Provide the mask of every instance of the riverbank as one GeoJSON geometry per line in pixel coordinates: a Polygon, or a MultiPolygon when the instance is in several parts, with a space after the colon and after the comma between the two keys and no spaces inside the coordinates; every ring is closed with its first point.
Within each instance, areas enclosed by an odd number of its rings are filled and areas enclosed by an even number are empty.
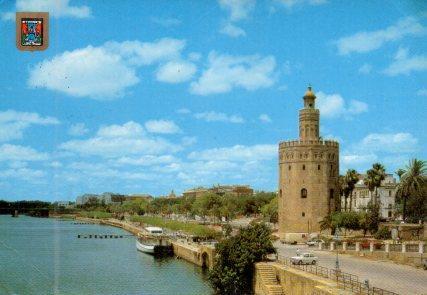
{"type": "Polygon", "coordinates": [[[80,221],[86,224],[77,224],[78,220],[73,221],[48,218],[33,218],[25,216],[14,218],[7,216],[0,216],[0,274],[0,294],[18,294],[22,295],[45,294],[176,294],[184,295],[211,294],[212,290],[201,269],[195,265],[176,259],[155,259],[151,256],[136,251],[134,238],[121,228],[110,226],[102,226],[97,222],[80,221]],[[122,239],[77,239],[78,234],[87,235],[91,234],[124,235],[122,239]]]}
{"type": "MultiPolygon", "coordinates": [[[[184,259],[186,261],[203,268],[212,268],[214,264],[215,250],[214,245],[210,244],[193,243],[188,241],[184,239],[178,239],[174,240],[170,239],[173,249],[174,256],[178,258],[184,259]]],[[[135,235],[136,236],[144,231],[142,227],[131,223],[126,221],[121,221],[114,219],[95,219],[83,217],[76,217],[75,221],[76,220],[85,223],[87,222],[96,224],[107,225],[120,228],[125,230],[135,235]]]]}

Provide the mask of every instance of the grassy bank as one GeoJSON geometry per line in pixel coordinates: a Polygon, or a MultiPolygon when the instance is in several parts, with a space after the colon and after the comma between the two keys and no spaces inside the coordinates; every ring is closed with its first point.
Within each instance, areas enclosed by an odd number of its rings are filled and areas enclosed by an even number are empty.
{"type": "Polygon", "coordinates": [[[164,219],[160,217],[146,216],[137,216],[135,215],[131,217],[131,221],[136,222],[140,222],[154,226],[158,226],[163,228],[167,228],[174,231],[182,231],[192,235],[209,238],[213,238],[217,237],[220,233],[206,226],[198,224],[181,222],[180,221],[170,220],[164,219]]]}
{"type": "Polygon", "coordinates": [[[98,219],[107,219],[112,217],[112,213],[105,212],[101,211],[82,211],[79,213],[81,217],[91,218],[98,219]]]}

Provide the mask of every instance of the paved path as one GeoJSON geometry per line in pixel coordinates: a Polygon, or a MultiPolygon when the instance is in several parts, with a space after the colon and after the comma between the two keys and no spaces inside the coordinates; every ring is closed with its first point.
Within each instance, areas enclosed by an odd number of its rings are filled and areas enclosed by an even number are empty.
{"type": "MultiPolygon", "coordinates": [[[[363,282],[365,279],[369,279],[370,285],[387,290],[395,292],[402,295],[421,294],[427,294],[427,270],[419,269],[410,266],[397,264],[387,261],[375,261],[362,258],[358,258],[354,256],[339,254],[340,269],[344,272],[359,276],[359,280],[363,282]]],[[[326,251],[318,251],[315,247],[285,245],[276,241],[275,245],[280,255],[287,257],[295,256],[297,247],[301,252],[308,251],[314,252],[319,259],[318,265],[330,268],[335,268],[336,255],[326,251]]]]}

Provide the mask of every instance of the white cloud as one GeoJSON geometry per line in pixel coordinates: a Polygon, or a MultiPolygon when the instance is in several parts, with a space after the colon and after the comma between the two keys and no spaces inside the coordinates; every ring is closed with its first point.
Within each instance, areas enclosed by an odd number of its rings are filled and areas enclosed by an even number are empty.
{"type": "MultiPolygon", "coordinates": [[[[55,18],[64,17],[87,18],[91,16],[91,11],[90,7],[84,5],[80,6],[70,6],[70,0],[16,0],[16,11],[37,12],[43,11],[44,12],[49,12],[50,16],[55,18]]],[[[15,20],[15,16],[13,12],[10,12],[2,14],[3,19],[15,20]]]]}
{"type": "Polygon", "coordinates": [[[88,127],[87,129],[84,123],[78,123],[71,125],[68,131],[68,134],[74,136],[80,136],[84,135],[89,132],[89,131],[88,127]]]}
{"type": "Polygon", "coordinates": [[[393,153],[405,153],[417,151],[418,141],[411,133],[372,133],[366,136],[360,143],[360,149],[376,152],[374,151],[381,151],[393,153]]]}
{"type": "Polygon", "coordinates": [[[89,97],[101,100],[116,98],[124,95],[125,89],[138,83],[139,81],[134,68],[127,65],[119,55],[111,53],[103,47],[97,47],[89,46],[82,49],[77,49],[71,52],[67,51],[62,54],[56,56],[50,60],[45,60],[31,69],[28,84],[32,87],[43,87],[52,90],[60,91],[72,96],[81,97],[89,97]]]}
{"type": "Polygon", "coordinates": [[[356,154],[348,153],[347,155],[345,152],[341,158],[342,164],[343,162],[344,167],[348,168],[353,166],[358,167],[361,165],[371,164],[377,162],[378,158],[376,154],[356,154]]]}
{"type": "Polygon", "coordinates": [[[63,166],[61,162],[57,161],[53,161],[46,166],[48,166],[54,168],[61,168],[63,166]]]}
{"type": "Polygon", "coordinates": [[[190,146],[196,143],[197,142],[197,138],[193,136],[186,136],[182,138],[181,143],[184,146],[190,146]]]}
{"type": "Polygon", "coordinates": [[[347,104],[344,99],[340,94],[326,94],[320,91],[316,95],[317,98],[316,103],[322,116],[326,118],[330,118],[347,117],[369,111],[368,110],[368,106],[366,103],[356,100],[352,100],[347,104]]]}
{"type": "Polygon", "coordinates": [[[353,52],[364,53],[372,51],[382,47],[385,43],[399,40],[407,36],[415,36],[425,34],[427,30],[420,24],[416,18],[412,17],[407,17],[402,19],[401,19],[395,24],[381,30],[373,31],[365,31],[359,32],[353,35],[341,38],[335,42],[337,46],[339,54],[344,55],[349,54],[353,52]]]}
{"type": "Polygon", "coordinates": [[[191,92],[200,95],[205,95],[223,93],[228,92],[237,87],[252,91],[261,88],[269,87],[275,83],[274,72],[276,66],[276,62],[273,56],[262,57],[258,55],[246,56],[240,56],[220,55],[215,52],[211,52],[208,57],[208,68],[204,70],[198,81],[191,83],[191,92]]]}
{"type": "Polygon", "coordinates": [[[272,121],[270,117],[266,114],[262,114],[259,116],[259,120],[262,122],[267,123],[271,123],[272,121]]]}
{"type": "MultiPolygon", "coordinates": [[[[128,88],[138,83],[139,79],[136,72],[137,67],[179,58],[181,52],[185,45],[185,41],[168,38],[164,38],[153,42],[126,41],[121,43],[115,42],[108,42],[98,47],[88,46],[88,47],[65,52],[50,59],[45,60],[31,69],[28,84],[33,87],[41,87],[66,93],[71,96],[82,97],[88,97],[100,100],[107,100],[123,96],[128,88]]],[[[188,65],[185,72],[188,76],[188,65]]]]}
{"type": "Polygon", "coordinates": [[[394,60],[383,72],[390,76],[395,76],[400,74],[404,74],[409,75],[413,71],[427,71],[427,55],[415,55],[411,57],[408,56],[408,49],[404,48],[399,48],[394,58],[394,60]]]}
{"type": "Polygon", "coordinates": [[[162,165],[178,161],[178,159],[171,155],[162,155],[158,156],[154,155],[146,155],[136,158],[126,157],[122,157],[116,160],[115,163],[121,165],[126,165],[145,166],[162,165]]]}
{"type": "Polygon", "coordinates": [[[364,74],[369,74],[372,70],[372,66],[369,64],[366,63],[362,65],[358,70],[359,73],[364,74]]]}
{"type": "Polygon", "coordinates": [[[395,169],[402,163],[401,159],[404,158],[408,159],[419,149],[418,144],[418,139],[409,133],[399,132],[394,133],[371,133],[367,135],[361,140],[353,145],[342,153],[341,160],[344,169],[353,168],[358,169],[362,171],[369,168],[373,163],[377,162],[386,163],[389,169],[395,169]]]}
{"type": "Polygon", "coordinates": [[[128,41],[120,42],[107,42],[104,46],[113,53],[115,53],[119,55],[130,64],[139,66],[144,65],[150,65],[156,63],[179,58],[182,51],[186,45],[186,41],[172,38],[163,38],[152,42],[128,41]]]}
{"type": "Polygon", "coordinates": [[[181,108],[176,111],[178,114],[190,114],[191,112],[189,109],[185,108],[181,108]]]}
{"type": "Polygon", "coordinates": [[[141,137],[144,133],[143,127],[139,124],[135,122],[131,121],[128,122],[122,125],[112,124],[114,125],[104,126],[100,127],[97,133],[98,137],[109,138],[136,138],[141,137]]]}
{"type": "Polygon", "coordinates": [[[228,114],[217,112],[211,111],[209,112],[195,113],[194,116],[197,119],[203,120],[207,122],[220,122],[239,123],[243,123],[246,121],[239,115],[226,115],[228,114]]]}
{"type": "Polygon", "coordinates": [[[198,152],[196,151],[189,154],[189,159],[197,160],[212,161],[235,161],[239,162],[250,161],[255,161],[270,160],[276,158],[278,154],[278,149],[277,145],[261,144],[251,146],[237,145],[230,147],[209,149],[202,151],[198,152]]]}
{"type": "Polygon", "coordinates": [[[41,178],[45,176],[44,172],[40,170],[31,169],[27,168],[20,168],[16,169],[9,169],[1,171],[0,172],[0,178],[16,178],[22,180],[29,180],[41,178]]]}
{"type": "Polygon", "coordinates": [[[190,62],[177,60],[178,61],[171,61],[161,65],[158,69],[156,73],[156,77],[158,81],[170,83],[179,83],[187,81],[191,79],[195,74],[197,69],[196,65],[190,62]]]}
{"type": "Polygon", "coordinates": [[[176,152],[182,148],[178,145],[173,144],[161,138],[151,137],[146,134],[140,124],[131,121],[121,125],[116,125],[104,126],[99,129],[96,136],[83,140],[71,140],[63,143],[58,147],[62,150],[86,156],[98,156],[106,158],[111,158],[146,154],[157,155],[166,152],[176,152]]]}
{"type": "Polygon", "coordinates": [[[427,89],[425,88],[418,90],[417,93],[418,96],[427,96],[427,89]]]}
{"type": "Polygon", "coordinates": [[[286,7],[290,9],[291,8],[298,5],[302,5],[306,4],[315,6],[325,4],[329,2],[326,0],[278,0],[276,1],[282,4],[286,7]]]}
{"type": "Polygon", "coordinates": [[[220,7],[230,12],[230,20],[233,21],[239,21],[248,18],[249,15],[254,8],[257,1],[253,0],[219,0],[220,7]]]}
{"type": "Polygon", "coordinates": [[[241,28],[231,23],[225,23],[222,27],[220,31],[223,34],[227,35],[231,37],[235,37],[246,36],[246,32],[241,28]]]}
{"type": "Polygon", "coordinates": [[[19,145],[4,144],[0,146],[0,161],[43,161],[49,158],[46,153],[41,153],[37,151],[30,147],[21,146],[19,145]]]}
{"type": "Polygon", "coordinates": [[[145,128],[146,128],[148,132],[154,133],[167,134],[172,134],[181,132],[180,128],[172,121],[166,120],[150,120],[145,123],[145,128]]]}
{"type": "Polygon", "coordinates": [[[60,123],[57,118],[51,117],[43,117],[36,113],[23,112],[19,112],[12,110],[9,110],[0,112],[0,141],[6,141],[18,139],[22,139],[24,131],[32,125],[40,125],[44,126],[51,125],[56,125],[60,123]]]}

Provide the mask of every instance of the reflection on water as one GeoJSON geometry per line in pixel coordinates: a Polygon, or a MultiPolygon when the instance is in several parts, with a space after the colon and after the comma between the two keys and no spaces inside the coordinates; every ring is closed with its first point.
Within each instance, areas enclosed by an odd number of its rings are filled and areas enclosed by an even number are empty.
{"type": "Polygon", "coordinates": [[[87,224],[78,226],[71,221],[61,221],[53,219],[41,219],[22,216],[15,218],[5,215],[0,217],[0,294],[211,294],[212,290],[206,280],[206,276],[199,267],[175,258],[155,258],[149,255],[136,251],[135,240],[133,236],[125,236],[120,239],[78,239],[77,234],[128,234],[121,229],[107,226],[87,224]]]}

